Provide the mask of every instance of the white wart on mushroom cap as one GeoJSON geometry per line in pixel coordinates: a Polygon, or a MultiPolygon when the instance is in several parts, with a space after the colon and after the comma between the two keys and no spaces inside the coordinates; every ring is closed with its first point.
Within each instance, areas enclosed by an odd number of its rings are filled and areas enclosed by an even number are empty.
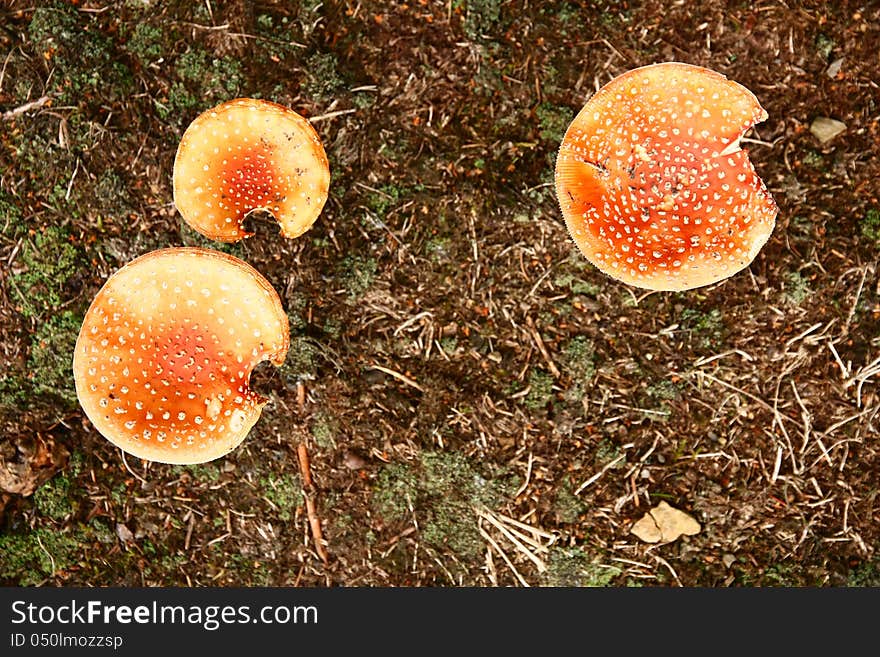
{"type": "Polygon", "coordinates": [[[239,446],[257,420],[267,400],[249,388],[249,376],[257,363],[267,360],[281,366],[289,347],[289,323],[277,293],[262,275],[243,261],[220,252],[197,248],[172,248],[155,251],[135,259],[112,275],[98,292],[86,314],[75,348],[73,367],[77,396],[87,416],[102,435],[126,452],[143,459],[167,463],[190,464],[214,460],[239,446]]]}
{"type": "Polygon", "coordinates": [[[612,80],[592,96],[570,125],[560,147],[555,170],[556,192],[568,229],[583,255],[601,271],[625,283],[652,290],[685,290],[718,282],[749,266],[774,229],[777,207],[740,145],[740,139],[754,125],[768,116],[750,91],[718,73],[702,67],[672,62],[634,69],[612,80]]]}
{"type": "Polygon", "coordinates": [[[190,124],[180,141],[173,166],[173,192],[175,204],[186,222],[197,231],[209,238],[227,242],[237,241],[252,234],[242,229],[242,221],[254,210],[268,210],[279,224],[284,237],[295,238],[308,230],[315,222],[327,200],[330,180],[329,164],[320,138],[308,120],[286,107],[264,100],[240,98],[222,104],[201,114],[190,124]]]}

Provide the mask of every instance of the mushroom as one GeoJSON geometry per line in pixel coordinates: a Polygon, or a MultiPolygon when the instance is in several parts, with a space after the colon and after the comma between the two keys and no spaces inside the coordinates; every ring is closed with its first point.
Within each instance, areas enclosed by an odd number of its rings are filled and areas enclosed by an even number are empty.
{"type": "Polygon", "coordinates": [[[716,283],[749,266],[772,232],[778,210],[739,142],[752,126],[768,117],[752,92],[713,70],[672,61],[634,69],[610,81],[590,98],[569,126],[560,146],[555,172],[556,192],[567,227],[582,254],[602,272],[627,284],[653,290],[685,290],[716,283]]]}
{"type": "Polygon", "coordinates": [[[205,237],[226,242],[234,242],[253,234],[244,230],[242,224],[246,216],[257,209],[271,213],[280,226],[282,237],[295,238],[307,231],[315,222],[327,200],[330,179],[329,164],[319,136],[307,120],[289,108],[264,100],[240,98],[223,103],[201,114],[187,127],[177,149],[172,175],[174,203],[187,223],[205,237]]]}
{"type": "Polygon", "coordinates": [[[280,367],[289,347],[289,323],[276,291],[258,271],[235,257],[208,249],[175,247],[158,250],[136,258],[110,276],[93,300],[85,316],[75,347],[73,370],[77,396],[86,415],[100,433],[123,451],[146,460],[179,464],[201,463],[221,457],[239,445],[259,418],[267,399],[249,389],[250,373],[259,362],[267,360],[280,367]]]}

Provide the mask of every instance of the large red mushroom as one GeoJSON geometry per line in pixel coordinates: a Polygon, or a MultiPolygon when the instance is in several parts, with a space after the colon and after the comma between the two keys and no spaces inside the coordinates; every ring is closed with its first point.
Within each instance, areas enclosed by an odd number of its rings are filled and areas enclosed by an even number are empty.
{"type": "Polygon", "coordinates": [[[315,222],[327,200],[330,180],[329,164],[320,138],[308,120],[289,108],[265,100],[241,98],[224,103],[201,114],[188,126],[178,146],[172,176],[174,202],[185,221],[198,232],[212,239],[227,242],[234,242],[251,235],[241,226],[246,217],[257,209],[269,212],[279,224],[283,237],[295,238],[307,231],[315,222]]]}
{"type": "Polygon", "coordinates": [[[719,282],[748,266],[771,235],[777,213],[776,205],[739,143],[750,128],[768,117],[752,92],[713,70],[672,61],[638,68],[618,76],[595,93],[572,121],[561,143],[555,170],[556,192],[568,229],[582,254],[601,271],[627,284],[653,290],[686,290],[719,282]]]}
{"type": "Polygon", "coordinates": [[[135,259],[110,276],[91,303],[78,336],[72,365],[78,399],[88,418],[102,435],[126,452],[146,460],[179,464],[201,463],[225,455],[241,443],[259,417],[267,399],[250,389],[249,380],[253,368],[264,359],[281,366],[289,347],[289,323],[276,291],[260,273],[234,256],[199,248],[170,248],[154,251],[135,259]]]}

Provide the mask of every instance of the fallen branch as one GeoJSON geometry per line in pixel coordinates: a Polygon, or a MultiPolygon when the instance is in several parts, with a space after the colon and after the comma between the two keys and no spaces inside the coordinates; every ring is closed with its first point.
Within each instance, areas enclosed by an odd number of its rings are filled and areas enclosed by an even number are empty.
{"type": "Polygon", "coordinates": [[[50,101],[50,96],[43,96],[41,98],[31,101],[11,110],[6,111],[2,115],[3,120],[8,121],[13,119],[17,116],[27,112],[33,109],[36,109],[41,107],[50,101]]]}
{"type": "Polygon", "coordinates": [[[314,488],[311,477],[308,454],[305,445],[301,443],[297,446],[297,452],[300,469],[303,481],[303,488],[308,520],[315,545],[318,554],[326,566],[329,560],[328,555],[324,546],[320,520],[317,514],[316,507],[314,500],[314,488]]]}

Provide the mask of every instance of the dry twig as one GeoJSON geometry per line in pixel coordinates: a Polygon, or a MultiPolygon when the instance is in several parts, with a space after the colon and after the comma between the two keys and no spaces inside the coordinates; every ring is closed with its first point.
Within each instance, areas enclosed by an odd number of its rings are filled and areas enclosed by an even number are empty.
{"type": "Polygon", "coordinates": [[[303,488],[307,514],[310,527],[317,552],[325,565],[329,562],[329,558],[325,548],[322,533],[320,520],[317,514],[316,507],[314,500],[314,487],[311,478],[309,460],[306,446],[301,442],[297,447],[297,454],[301,473],[303,480],[303,488]]]}

